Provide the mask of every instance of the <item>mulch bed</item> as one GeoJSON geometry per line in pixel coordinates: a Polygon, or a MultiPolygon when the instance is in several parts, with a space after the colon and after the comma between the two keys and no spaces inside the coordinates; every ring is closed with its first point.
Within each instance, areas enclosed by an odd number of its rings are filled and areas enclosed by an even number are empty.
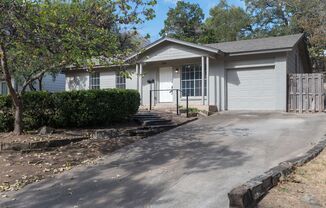
{"type": "Polygon", "coordinates": [[[108,140],[89,139],[76,143],[72,143],[68,145],[48,151],[32,152],[22,152],[0,153],[0,191],[18,190],[19,189],[27,184],[31,183],[64,171],[69,170],[74,166],[92,164],[96,163],[96,159],[100,158],[105,155],[114,151],[124,146],[132,143],[142,138],[139,137],[129,137],[127,138],[115,138],[108,140]]]}
{"type": "MultiPolygon", "coordinates": [[[[38,150],[28,151],[28,149],[24,149],[21,151],[0,151],[0,192],[6,191],[17,190],[26,185],[40,180],[47,177],[51,177],[55,174],[68,170],[75,166],[91,164],[96,163],[96,159],[100,158],[105,155],[112,152],[117,149],[141,139],[140,137],[121,137],[106,139],[94,139],[90,138],[91,133],[98,129],[59,129],[55,133],[46,135],[39,135],[34,132],[30,132],[29,134],[17,135],[10,133],[0,133],[0,143],[8,145],[46,143],[55,141],[66,140],[67,138],[86,137],[86,139],[77,142],[62,146],[43,149],[38,150]]],[[[108,128],[118,129],[122,131],[134,128],[139,125],[134,122],[127,122],[117,125],[109,126],[108,128]]]]}

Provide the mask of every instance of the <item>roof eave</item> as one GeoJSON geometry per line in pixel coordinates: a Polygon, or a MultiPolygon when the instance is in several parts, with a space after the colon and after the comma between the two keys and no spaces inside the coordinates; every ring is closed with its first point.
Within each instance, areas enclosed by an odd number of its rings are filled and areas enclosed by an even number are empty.
{"type": "Polygon", "coordinates": [[[224,52],[229,56],[234,56],[251,55],[259,54],[270,53],[274,53],[287,52],[292,51],[293,48],[291,47],[287,48],[278,49],[262,50],[251,51],[237,52],[228,52],[230,53],[224,52]]]}
{"type": "Polygon", "coordinates": [[[167,37],[166,37],[159,39],[156,41],[141,49],[140,50],[140,51],[134,54],[127,58],[126,59],[125,61],[127,61],[131,60],[136,57],[148,50],[162,43],[163,42],[168,41],[170,42],[179,44],[195,48],[206,51],[216,54],[221,55],[225,53],[221,51],[221,50],[210,47],[200,45],[193,43],[188,42],[180,40],[167,37]]]}

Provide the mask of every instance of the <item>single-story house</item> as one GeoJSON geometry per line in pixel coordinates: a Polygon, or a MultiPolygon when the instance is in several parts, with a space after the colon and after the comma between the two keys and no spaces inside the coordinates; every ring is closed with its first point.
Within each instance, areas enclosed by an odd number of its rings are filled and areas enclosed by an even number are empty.
{"type": "Polygon", "coordinates": [[[128,64],[127,69],[132,75],[130,80],[121,76],[112,68],[99,67],[91,72],[80,70],[74,70],[66,71],[66,90],[118,88],[137,89],[141,96],[141,104],[145,107],[150,105],[151,100],[154,106],[162,107],[175,106],[176,100],[180,101],[181,105],[185,105],[185,97],[189,95],[189,105],[203,109],[216,109],[220,111],[229,110],[270,110],[287,111],[287,74],[292,73],[310,73],[311,69],[309,56],[303,34],[292,35],[209,44],[204,45],[191,43],[166,37],[160,39],[150,44],[127,59],[128,64]],[[152,99],[150,99],[150,90],[154,90],[152,94],[152,99]],[[177,97],[176,90],[181,90],[177,97]]]}

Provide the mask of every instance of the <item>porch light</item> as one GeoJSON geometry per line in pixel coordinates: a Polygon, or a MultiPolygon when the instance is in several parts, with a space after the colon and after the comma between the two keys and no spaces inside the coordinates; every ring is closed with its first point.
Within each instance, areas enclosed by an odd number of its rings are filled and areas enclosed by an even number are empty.
{"type": "Polygon", "coordinates": [[[175,73],[179,73],[179,68],[176,68],[175,71],[175,73]]]}

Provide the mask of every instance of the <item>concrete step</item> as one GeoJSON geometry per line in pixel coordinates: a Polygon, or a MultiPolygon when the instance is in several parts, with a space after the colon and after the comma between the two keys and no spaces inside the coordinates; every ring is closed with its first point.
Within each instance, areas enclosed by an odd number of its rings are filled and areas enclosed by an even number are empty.
{"type": "Polygon", "coordinates": [[[130,132],[130,136],[150,136],[154,135],[158,133],[159,133],[161,132],[156,130],[150,129],[140,129],[132,132],[130,132]]]}
{"type": "Polygon", "coordinates": [[[145,126],[158,125],[171,124],[171,120],[159,119],[155,119],[157,120],[146,120],[142,122],[142,125],[145,126]]]}
{"type": "Polygon", "coordinates": [[[145,122],[146,121],[153,121],[162,120],[162,118],[158,117],[155,117],[151,118],[143,118],[133,119],[141,123],[145,122]]]}
{"type": "Polygon", "coordinates": [[[144,127],[144,128],[155,129],[167,129],[174,128],[178,126],[177,124],[171,122],[170,124],[155,125],[149,126],[144,127]]]}
{"type": "Polygon", "coordinates": [[[142,112],[133,116],[132,119],[143,126],[143,127],[140,128],[136,130],[131,131],[130,134],[131,135],[145,136],[149,136],[168,130],[173,128],[177,126],[177,124],[173,123],[171,119],[162,118],[159,114],[155,113],[147,112],[142,112]]]}

